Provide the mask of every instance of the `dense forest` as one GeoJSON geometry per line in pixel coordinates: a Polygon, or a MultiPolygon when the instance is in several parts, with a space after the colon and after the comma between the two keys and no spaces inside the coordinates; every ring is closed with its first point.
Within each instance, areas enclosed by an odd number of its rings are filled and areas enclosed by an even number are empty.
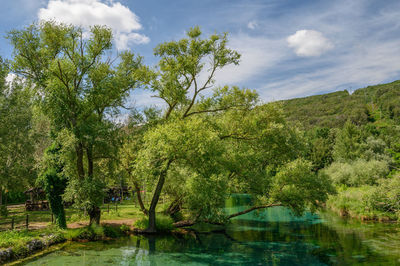
{"type": "Polygon", "coordinates": [[[66,222],[63,202],[72,202],[75,207],[86,211],[92,224],[100,222],[105,187],[128,185],[134,188],[140,209],[147,220],[147,232],[156,232],[157,216],[171,216],[175,227],[189,226],[199,222],[225,224],[232,218],[254,210],[276,206],[286,206],[296,214],[326,206],[343,214],[366,219],[400,219],[400,179],[398,173],[400,166],[400,129],[398,125],[400,113],[400,82],[368,87],[349,93],[345,91],[266,104],[262,104],[256,91],[232,86],[217,87],[214,74],[226,66],[240,63],[240,54],[229,48],[227,34],[215,34],[204,39],[198,26],[189,30],[185,39],[158,44],[153,53],[159,60],[155,67],[145,66],[141,57],[128,51],[116,55],[112,53],[113,39],[111,31],[107,27],[95,26],[89,34],[78,27],[50,22],[46,22],[10,32],[7,36],[14,48],[12,61],[0,61],[0,205],[32,185],[44,188],[59,227],[66,228],[66,222]],[[145,89],[164,102],[164,107],[137,108],[126,106],[129,94],[135,89],[145,89]],[[246,193],[252,196],[253,204],[249,209],[228,215],[223,212],[225,201],[234,193],[246,193]],[[131,115],[125,124],[114,122],[124,109],[131,115]],[[160,197],[167,198],[167,206],[160,208],[160,197]],[[5,81],[10,72],[17,76],[12,82],[5,81]],[[143,200],[145,188],[150,196],[148,204],[143,200]]]}

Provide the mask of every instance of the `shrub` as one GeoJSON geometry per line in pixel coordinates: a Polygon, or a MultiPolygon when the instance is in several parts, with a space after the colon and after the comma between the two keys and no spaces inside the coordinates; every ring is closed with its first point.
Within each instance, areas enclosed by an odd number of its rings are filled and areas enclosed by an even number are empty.
{"type": "Polygon", "coordinates": [[[128,234],[130,231],[130,227],[124,224],[122,224],[119,229],[125,234],[128,234]]]}
{"type": "Polygon", "coordinates": [[[89,240],[93,241],[94,240],[98,240],[105,236],[103,227],[95,225],[91,225],[91,226],[81,228],[72,230],[68,230],[65,236],[68,240],[89,240]]]}
{"type": "Polygon", "coordinates": [[[321,171],[329,176],[336,185],[358,186],[367,185],[374,185],[379,183],[379,179],[385,178],[389,172],[389,166],[387,162],[383,161],[373,160],[367,161],[361,159],[351,162],[334,162],[327,168],[321,171]]]}
{"type": "Polygon", "coordinates": [[[123,234],[122,230],[119,227],[107,226],[108,225],[104,226],[103,227],[104,236],[112,238],[116,238],[122,236],[123,234]]]}
{"type": "Polygon", "coordinates": [[[383,180],[383,182],[388,186],[370,186],[352,187],[348,188],[344,187],[340,190],[337,195],[330,196],[327,202],[327,207],[339,213],[343,216],[348,216],[362,219],[371,220],[392,219],[392,220],[400,218],[399,206],[397,202],[397,207],[393,207],[397,197],[392,197],[393,194],[397,196],[398,201],[400,198],[400,180],[383,180]],[[393,185],[392,182],[397,182],[397,189],[388,187],[393,185]]]}
{"type": "MultiPolygon", "coordinates": [[[[172,218],[168,216],[160,214],[157,214],[156,217],[156,227],[158,231],[163,232],[171,231],[174,229],[173,222],[174,222],[172,218]]],[[[134,226],[140,229],[145,229],[147,228],[149,223],[148,221],[148,217],[143,217],[143,218],[139,220],[134,223],[134,226]]]]}
{"type": "Polygon", "coordinates": [[[4,205],[0,205],[0,216],[5,217],[9,216],[8,215],[8,210],[6,206],[4,205]]]}
{"type": "Polygon", "coordinates": [[[400,174],[390,179],[385,180],[381,180],[380,185],[375,188],[370,195],[369,200],[371,206],[375,209],[384,212],[390,213],[395,215],[400,220],[400,174]]]}

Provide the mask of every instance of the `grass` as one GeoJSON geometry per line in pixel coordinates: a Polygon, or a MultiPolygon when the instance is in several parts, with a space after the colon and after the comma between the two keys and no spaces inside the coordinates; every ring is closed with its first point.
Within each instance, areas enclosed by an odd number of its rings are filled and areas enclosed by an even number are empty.
{"type": "MultiPolygon", "coordinates": [[[[173,224],[174,222],[172,218],[168,216],[160,214],[157,214],[156,217],[156,227],[158,231],[163,232],[168,232],[173,230],[174,228],[173,224]]],[[[134,223],[134,226],[140,229],[145,229],[147,228],[149,223],[148,218],[149,217],[144,217],[134,223]]]]}
{"type": "Polygon", "coordinates": [[[372,194],[375,187],[366,185],[359,187],[339,188],[337,195],[330,196],[326,204],[328,208],[334,211],[342,216],[346,216],[363,220],[381,220],[379,221],[397,220],[396,215],[391,213],[381,211],[376,209],[371,206],[369,198],[370,198],[372,194]]]}
{"type": "Polygon", "coordinates": [[[43,229],[37,230],[12,230],[0,232],[0,249],[4,248],[13,247],[19,247],[26,246],[30,241],[47,236],[57,234],[59,235],[64,233],[64,231],[59,229],[54,226],[50,226],[43,229]]]}
{"type": "MultiPolygon", "coordinates": [[[[0,232],[0,249],[11,247],[25,249],[27,245],[30,241],[52,235],[59,235],[65,239],[70,240],[96,240],[106,238],[114,238],[124,235],[130,231],[130,227],[126,225],[112,226],[107,225],[86,227],[71,229],[61,230],[51,223],[51,211],[36,211],[26,212],[23,205],[16,205],[12,206],[8,206],[8,210],[9,214],[7,218],[0,218],[0,223],[7,223],[0,226],[0,229],[11,229],[11,218],[15,219],[15,225],[21,225],[22,230],[11,230],[0,232]],[[38,222],[47,224],[46,228],[34,230],[26,230],[23,227],[27,213],[29,216],[29,224],[31,226],[38,222]]],[[[130,199],[118,204],[116,209],[114,204],[106,204],[101,207],[101,221],[108,220],[116,220],[131,219],[135,221],[141,229],[147,227],[148,220],[140,210],[137,204],[130,199]]],[[[84,215],[82,210],[71,208],[66,208],[67,225],[76,222],[89,222],[89,217],[84,215]]],[[[169,231],[173,229],[172,223],[172,219],[159,213],[157,216],[157,223],[159,231],[169,231]]],[[[161,200],[157,209],[159,212],[166,208],[169,202],[165,200],[161,200]]]]}
{"type": "Polygon", "coordinates": [[[60,230],[53,226],[44,229],[34,230],[13,230],[2,232],[0,232],[0,252],[11,247],[11,252],[7,251],[2,254],[12,254],[7,257],[0,258],[0,261],[5,259],[4,263],[11,260],[20,260],[32,255],[32,254],[47,248],[52,245],[61,243],[67,240],[74,241],[92,241],[103,240],[112,238],[116,238],[130,234],[130,229],[127,225],[115,226],[105,225],[99,226],[93,225],[75,229],[60,230]]]}
{"type": "MultiPolygon", "coordinates": [[[[8,216],[5,218],[0,216],[0,229],[11,229],[11,219],[14,218],[15,226],[23,227],[25,225],[26,215],[29,215],[29,224],[38,223],[38,222],[51,224],[52,217],[50,211],[25,211],[24,205],[15,205],[11,206],[8,206],[8,216]]],[[[133,200],[126,200],[121,203],[118,203],[116,207],[114,203],[104,204],[101,208],[102,213],[101,216],[101,220],[111,220],[134,219],[140,219],[143,215],[138,206],[133,200]]],[[[88,221],[89,217],[84,215],[83,211],[75,208],[65,208],[67,223],[81,222],[88,221]]],[[[160,203],[157,209],[159,211],[163,210],[168,203],[164,203],[160,201],[160,203]]]]}
{"type": "Polygon", "coordinates": [[[89,226],[75,229],[68,229],[64,231],[64,237],[68,240],[74,241],[78,240],[88,240],[92,241],[99,240],[106,238],[115,238],[120,237],[126,235],[130,232],[130,228],[125,225],[117,226],[104,225],[100,226],[96,225],[89,226]]]}

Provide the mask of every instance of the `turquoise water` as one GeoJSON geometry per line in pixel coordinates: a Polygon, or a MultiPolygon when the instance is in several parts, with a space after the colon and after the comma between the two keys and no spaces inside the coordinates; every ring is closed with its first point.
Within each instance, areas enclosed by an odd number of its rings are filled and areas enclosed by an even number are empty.
{"type": "MultiPolygon", "coordinates": [[[[293,216],[289,210],[280,207],[254,212],[235,218],[232,223],[223,231],[220,227],[198,226],[196,231],[185,234],[154,236],[133,236],[112,241],[89,243],[73,243],[66,245],[63,249],[27,263],[27,265],[155,265],[400,265],[400,232],[398,224],[363,224],[359,222],[347,221],[328,213],[318,215],[306,214],[300,217],[293,216]]],[[[231,213],[244,209],[251,200],[245,195],[240,195],[227,202],[227,212],[231,213]]]]}

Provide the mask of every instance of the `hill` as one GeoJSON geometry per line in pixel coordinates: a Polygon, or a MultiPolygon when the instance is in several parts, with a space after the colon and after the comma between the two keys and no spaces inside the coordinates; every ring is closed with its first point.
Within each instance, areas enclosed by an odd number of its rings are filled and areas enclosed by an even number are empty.
{"type": "Polygon", "coordinates": [[[307,129],[316,127],[341,128],[348,119],[358,125],[363,125],[378,120],[382,121],[389,120],[395,120],[397,123],[400,119],[400,80],[392,83],[370,86],[356,90],[351,94],[346,90],[325,94],[280,101],[289,121],[294,122],[299,122],[307,129]]]}

